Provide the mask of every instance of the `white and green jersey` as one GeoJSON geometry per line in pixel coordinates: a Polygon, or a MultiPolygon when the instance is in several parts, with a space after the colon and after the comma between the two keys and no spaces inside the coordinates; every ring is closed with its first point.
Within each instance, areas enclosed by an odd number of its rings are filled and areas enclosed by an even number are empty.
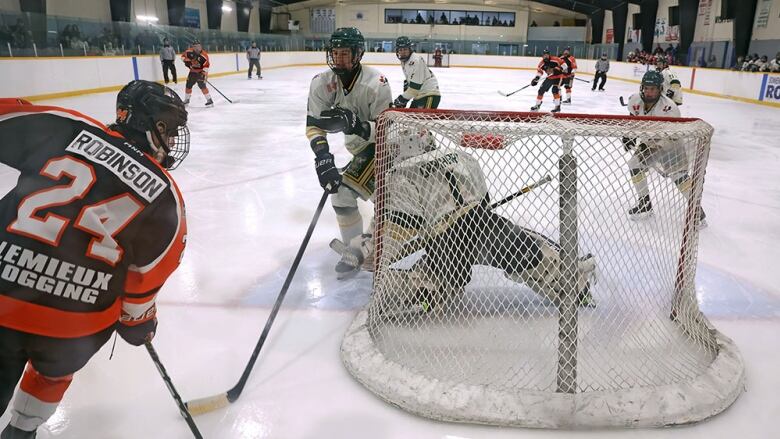
{"type": "Polygon", "coordinates": [[[675,117],[677,118],[681,117],[679,109],[674,101],[663,94],[663,92],[656,103],[648,109],[645,106],[640,93],[635,93],[629,97],[628,106],[629,114],[633,116],[675,117]]]}
{"type": "Polygon", "coordinates": [[[487,195],[487,188],[484,175],[477,161],[466,153],[456,150],[444,150],[438,149],[411,157],[394,164],[386,174],[386,191],[385,208],[390,212],[391,218],[401,219],[395,222],[405,228],[421,229],[435,234],[444,230],[456,219],[481,203],[487,195]]]}
{"type": "Polygon", "coordinates": [[[407,61],[402,61],[401,65],[406,79],[403,95],[405,99],[419,99],[429,96],[440,96],[438,81],[427,65],[424,59],[420,54],[412,53],[407,61]]]}
{"type": "MultiPolygon", "coordinates": [[[[361,66],[361,70],[347,87],[343,86],[337,75],[330,70],[324,71],[313,78],[310,87],[307,110],[308,118],[319,118],[321,112],[337,106],[351,110],[362,121],[368,122],[371,127],[370,137],[366,140],[356,135],[345,135],[345,145],[348,151],[354,155],[359,153],[368,145],[375,142],[375,120],[382,111],[390,107],[392,102],[392,93],[387,79],[377,70],[371,67],[361,66]]],[[[307,123],[306,133],[309,140],[319,136],[327,136],[326,131],[307,123]]]]}
{"type": "Polygon", "coordinates": [[[672,99],[677,105],[681,105],[683,101],[683,94],[681,86],[681,83],[674,73],[672,72],[670,68],[666,68],[660,72],[664,78],[664,95],[669,90],[673,90],[674,92],[672,99]]]}

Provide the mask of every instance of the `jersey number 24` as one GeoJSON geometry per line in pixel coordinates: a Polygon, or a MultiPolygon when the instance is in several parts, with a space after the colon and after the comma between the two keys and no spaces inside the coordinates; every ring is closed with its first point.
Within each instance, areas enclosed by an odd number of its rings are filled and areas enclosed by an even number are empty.
{"type": "MultiPolygon", "coordinates": [[[[51,213],[41,217],[36,214],[42,209],[65,205],[85,197],[96,181],[95,169],[89,164],[69,156],[62,156],[48,161],[41,170],[40,174],[58,182],[64,175],[71,179],[69,183],[55,186],[37,191],[25,197],[18,206],[18,218],[7,227],[8,231],[57,247],[61,237],[71,219],[51,213]]],[[[87,256],[114,266],[121,260],[124,251],[114,238],[145,206],[128,193],[126,193],[90,205],[84,206],[72,226],[93,236],[86,250],[87,256]]]]}

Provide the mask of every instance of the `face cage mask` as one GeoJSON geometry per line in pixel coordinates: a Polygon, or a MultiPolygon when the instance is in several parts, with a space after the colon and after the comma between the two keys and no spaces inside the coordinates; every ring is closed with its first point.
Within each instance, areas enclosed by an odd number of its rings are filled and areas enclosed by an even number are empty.
{"type": "Polygon", "coordinates": [[[352,65],[351,69],[347,70],[342,68],[336,68],[333,57],[333,50],[339,47],[329,47],[326,51],[327,63],[331,70],[337,75],[344,75],[349,73],[356,69],[359,64],[363,54],[363,48],[349,48],[352,55],[352,65]]]}
{"type": "Polygon", "coordinates": [[[162,137],[156,129],[152,130],[159,143],[165,147],[166,156],[159,165],[168,170],[173,170],[178,167],[180,163],[184,160],[188,154],[190,149],[190,132],[187,125],[177,127],[176,132],[168,132],[168,142],[163,142],[162,137]]]}

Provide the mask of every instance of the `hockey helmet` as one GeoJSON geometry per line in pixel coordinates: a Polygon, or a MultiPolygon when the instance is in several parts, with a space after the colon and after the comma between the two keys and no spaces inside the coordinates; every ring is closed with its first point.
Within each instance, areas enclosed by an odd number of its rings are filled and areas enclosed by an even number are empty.
{"type": "Polygon", "coordinates": [[[396,39],[396,54],[398,59],[402,61],[407,61],[410,57],[414,50],[412,41],[407,36],[401,36],[396,39]],[[405,49],[403,48],[409,49],[409,54],[403,57],[399,54],[400,49],[405,49]]]}
{"type": "Polygon", "coordinates": [[[660,56],[656,56],[655,61],[656,67],[658,70],[662,70],[668,66],[668,64],[667,60],[665,56],[659,55],[660,56]]]}
{"type": "Polygon", "coordinates": [[[663,89],[664,79],[662,74],[657,71],[648,71],[643,75],[640,86],[640,96],[645,103],[654,103],[659,100],[663,89]],[[647,87],[657,87],[658,91],[656,95],[653,97],[646,96],[645,92],[647,87]]]}
{"type": "MultiPolygon", "coordinates": [[[[127,84],[117,95],[116,110],[117,116],[115,126],[131,140],[138,139],[137,133],[143,133],[145,138],[147,133],[151,133],[166,152],[166,157],[161,163],[166,169],[173,169],[185,158],[189,151],[189,131],[186,124],[188,114],[183,102],[174,90],[157,83],[143,80],[134,80],[127,84]],[[155,126],[160,122],[165,125],[165,140],[155,126]]],[[[132,142],[138,147],[142,148],[147,144],[149,148],[145,151],[154,156],[158,151],[148,138],[146,142],[132,142]]]]}
{"type": "Polygon", "coordinates": [[[326,56],[327,62],[332,71],[338,75],[343,75],[349,73],[358,67],[364,53],[365,40],[362,34],[357,28],[351,27],[339,28],[331,35],[329,43],[326,49],[326,56]],[[338,48],[347,48],[351,49],[352,62],[352,66],[349,68],[340,67],[335,64],[333,56],[333,50],[338,48]]]}

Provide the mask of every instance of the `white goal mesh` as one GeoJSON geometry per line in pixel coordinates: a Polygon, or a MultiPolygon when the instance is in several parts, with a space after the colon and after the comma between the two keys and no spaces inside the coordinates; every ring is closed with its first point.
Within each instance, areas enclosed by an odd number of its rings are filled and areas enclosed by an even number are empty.
{"type": "Polygon", "coordinates": [[[440,420],[535,427],[658,426],[695,422],[721,412],[735,400],[743,388],[744,366],[734,343],[713,328],[699,309],[694,286],[701,196],[712,128],[701,120],[458,111],[388,110],[377,122],[375,215],[375,270],[372,300],[351,325],[342,343],[342,360],[355,378],[380,397],[411,412],[440,420]],[[626,212],[638,202],[634,182],[647,178],[653,213],[638,221],[626,212]],[[629,164],[648,168],[644,174],[629,173],[629,164]]]}

